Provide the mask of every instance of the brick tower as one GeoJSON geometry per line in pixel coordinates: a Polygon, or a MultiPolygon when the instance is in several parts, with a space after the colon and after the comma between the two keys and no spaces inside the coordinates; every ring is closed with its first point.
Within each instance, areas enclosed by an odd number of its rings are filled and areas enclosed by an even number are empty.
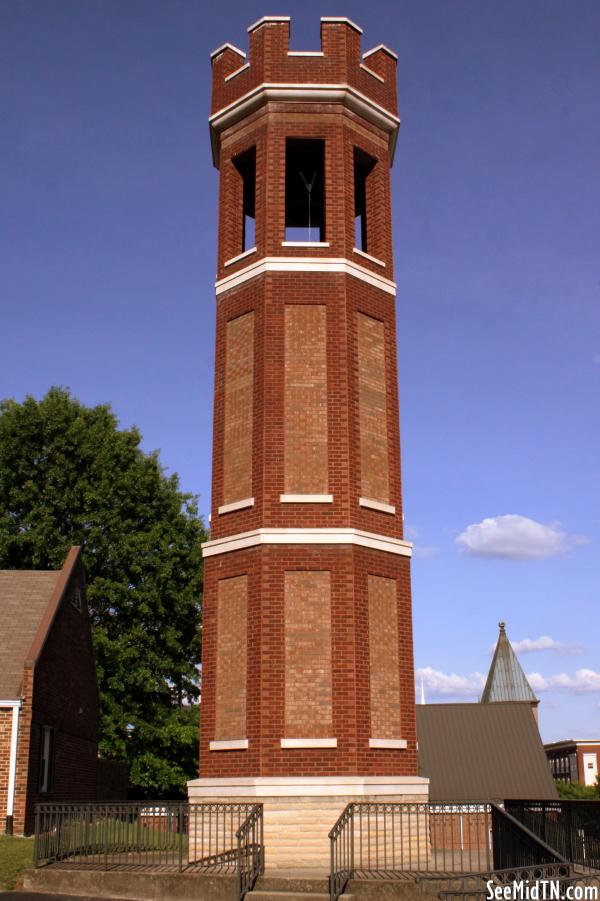
{"type": "Polygon", "coordinates": [[[213,53],[211,141],[220,180],[211,541],[204,545],[205,573],[200,778],[189,783],[190,801],[252,799],[264,801],[267,865],[295,863],[327,859],[327,832],[349,800],[424,800],[428,781],[417,776],[410,582],[411,544],[403,540],[390,187],[390,171],[398,129],[395,55],[382,44],[360,57],[360,28],[345,18],[321,18],[321,51],[289,52],[289,17],[265,17],[250,27],[250,56],[227,43],[213,53]]]}

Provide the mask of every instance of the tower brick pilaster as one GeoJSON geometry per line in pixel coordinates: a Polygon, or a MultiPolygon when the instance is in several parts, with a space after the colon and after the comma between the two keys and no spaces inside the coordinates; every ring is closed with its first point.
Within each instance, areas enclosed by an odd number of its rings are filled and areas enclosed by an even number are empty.
{"type": "Polygon", "coordinates": [[[427,782],[417,776],[410,578],[411,545],[403,537],[390,186],[390,172],[398,129],[395,55],[383,45],[361,56],[361,30],[346,18],[322,18],[320,52],[289,52],[289,19],[269,16],[251,26],[249,56],[227,43],[213,53],[211,136],[214,161],[220,173],[212,513],[210,541],[204,546],[205,570],[200,778],[190,783],[190,798],[260,797],[266,801],[267,862],[286,861],[285,843],[269,842],[269,815],[274,825],[282,808],[314,801],[311,817],[323,834],[322,855],[327,855],[326,833],[349,799],[426,796],[427,782]]]}

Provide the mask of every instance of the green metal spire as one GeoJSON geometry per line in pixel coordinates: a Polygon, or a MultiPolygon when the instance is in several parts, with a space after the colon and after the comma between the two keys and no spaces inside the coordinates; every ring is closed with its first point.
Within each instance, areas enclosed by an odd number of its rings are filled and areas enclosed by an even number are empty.
{"type": "Polygon", "coordinates": [[[500,632],[485,686],[479,703],[487,703],[513,701],[534,703],[538,702],[506,634],[505,622],[499,622],[500,632]]]}

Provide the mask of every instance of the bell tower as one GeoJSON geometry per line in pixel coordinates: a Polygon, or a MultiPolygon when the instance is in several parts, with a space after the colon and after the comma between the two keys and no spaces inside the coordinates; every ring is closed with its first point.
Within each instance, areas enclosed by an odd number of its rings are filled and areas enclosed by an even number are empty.
{"type": "Polygon", "coordinates": [[[289,51],[289,17],[264,17],[249,28],[249,55],[227,43],[212,53],[212,112],[209,120],[214,162],[220,176],[211,540],[203,546],[205,562],[200,778],[189,783],[190,800],[263,800],[268,865],[298,862],[299,848],[307,841],[306,861],[327,860],[327,832],[351,800],[426,800],[428,781],[417,776],[410,580],[411,545],[403,537],[390,189],[390,173],[397,135],[396,56],[383,44],[360,56],[361,29],[347,18],[322,17],[320,51],[289,51]],[[302,834],[289,813],[302,808],[302,834]]]}

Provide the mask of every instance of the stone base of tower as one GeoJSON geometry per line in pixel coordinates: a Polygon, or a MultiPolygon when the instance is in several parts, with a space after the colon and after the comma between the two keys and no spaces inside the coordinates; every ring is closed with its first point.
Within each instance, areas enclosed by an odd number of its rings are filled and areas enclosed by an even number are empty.
{"type": "Polygon", "coordinates": [[[202,778],[188,782],[188,796],[190,804],[213,802],[235,802],[262,803],[264,810],[265,865],[267,870],[297,869],[301,868],[329,870],[330,852],[328,834],[347,804],[354,802],[368,802],[423,803],[428,800],[429,780],[418,776],[335,776],[331,777],[280,777],[202,778]]]}

